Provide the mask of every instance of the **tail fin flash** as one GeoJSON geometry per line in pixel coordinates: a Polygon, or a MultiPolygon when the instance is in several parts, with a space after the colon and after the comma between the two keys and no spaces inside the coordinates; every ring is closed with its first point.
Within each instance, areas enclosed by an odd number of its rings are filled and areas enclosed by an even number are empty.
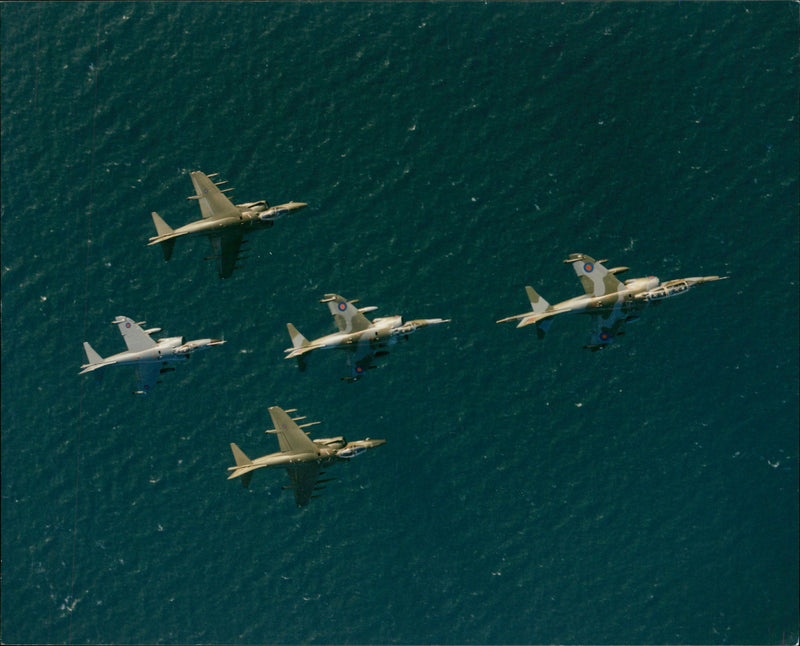
{"type": "Polygon", "coordinates": [[[287,323],[287,328],[294,348],[299,348],[304,347],[309,345],[309,341],[290,323],[287,323]]]}
{"type": "MultiPolygon", "coordinates": [[[[157,233],[157,237],[168,235],[174,231],[156,212],[152,212],[151,214],[157,233]]],[[[175,242],[174,238],[160,242],[165,261],[168,261],[171,257],[175,242]]]]}
{"type": "Polygon", "coordinates": [[[91,346],[87,341],[83,343],[84,348],[89,364],[93,364],[102,363],[103,359],[91,346]]]}

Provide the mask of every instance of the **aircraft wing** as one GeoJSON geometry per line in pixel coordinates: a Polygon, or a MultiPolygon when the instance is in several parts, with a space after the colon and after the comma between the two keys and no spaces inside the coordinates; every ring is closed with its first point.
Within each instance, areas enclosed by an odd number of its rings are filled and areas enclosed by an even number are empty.
{"type": "Polygon", "coordinates": [[[206,175],[200,171],[192,171],[190,176],[196,192],[196,195],[188,199],[196,199],[199,203],[203,219],[211,218],[216,219],[240,214],[240,212],[211,179],[206,175]]]}
{"type": "Polygon", "coordinates": [[[563,262],[571,264],[587,295],[592,297],[596,297],[617,292],[622,288],[622,282],[600,262],[584,254],[577,253],[572,255],[563,262]]]}
{"type": "Polygon", "coordinates": [[[367,341],[366,343],[359,343],[353,352],[347,352],[348,364],[350,371],[350,377],[345,379],[351,381],[362,377],[369,369],[374,367],[373,362],[375,355],[370,345],[367,341]]]}
{"type": "Polygon", "coordinates": [[[149,349],[158,345],[140,326],[138,323],[127,317],[121,316],[117,316],[112,323],[117,325],[129,351],[136,352],[149,349]]]}
{"type": "Polygon", "coordinates": [[[209,236],[209,240],[212,246],[217,264],[218,273],[221,278],[229,278],[235,269],[243,239],[243,235],[241,231],[229,231],[222,234],[209,236]]]}
{"type": "Polygon", "coordinates": [[[281,452],[289,452],[293,453],[319,455],[319,448],[298,426],[289,416],[284,410],[277,406],[271,406],[269,411],[274,427],[266,432],[277,434],[281,452]]]}
{"type": "Polygon", "coordinates": [[[296,503],[298,507],[306,506],[313,496],[316,484],[321,471],[320,463],[315,461],[288,466],[287,469],[291,484],[289,488],[293,489],[296,503]]]}
{"type": "Polygon", "coordinates": [[[353,303],[337,294],[325,294],[321,302],[327,303],[331,314],[339,331],[348,333],[366,330],[374,326],[353,303]]]}
{"type": "Polygon", "coordinates": [[[140,363],[136,365],[137,393],[147,394],[158,381],[160,374],[161,366],[161,362],[148,362],[144,363],[140,363]]]}
{"type": "Polygon", "coordinates": [[[591,343],[585,347],[593,351],[600,350],[611,344],[616,336],[624,334],[624,329],[628,314],[620,308],[618,308],[595,315],[596,323],[596,327],[592,334],[591,343]]]}

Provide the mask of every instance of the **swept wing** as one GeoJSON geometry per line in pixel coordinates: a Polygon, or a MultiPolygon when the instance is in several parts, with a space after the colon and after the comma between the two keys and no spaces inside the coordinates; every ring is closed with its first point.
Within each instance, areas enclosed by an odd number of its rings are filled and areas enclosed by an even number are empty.
{"type": "Polygon", "coordinates": [[[223,234],[210,236],[208,237],[214,251],[214,255],[217,265],[218,273],[220,278],[227,278],[231,276],[235,268],[239,257],[239,253],[243,240],[243,235],[241,231],[237,230],[229,230],[223,234]]]}
{"type": "Polygon", "coordinates": [[[189,174],[197,194],[192,199],[196,199],[199,203],[203,219],[216,219],[234,216],[238,216],[240,211],[225,195],[211,179],[201,171],[193,171],[189,174]]]}
{"type": "Polygon", "coordinates": [[[321,302],[327,303],[330,312],[333,317],[339,331],[348,333],[362,331],[374,326],[352,303],[338,294],[325,294],[321,302]]]}
{"type": "Polygon", "coordinates": [[[296,504],[299,507],[307,505],[314,494],[314,492],[321,470],[320,464],[315,461],[288,466],[287,471],[291,484],[289,487],[293,490],[296,504]]]}
{"type": "Polygon", "coordinates": [[[590,344],[584,347],[593,351],[601,349],[611,344],[616,336],[624,334],[625,323],[630,315],[621,308],[614,308],[594,315],[595,321],[595,328],[592,333],[590,344]]]}
{"type": "Polygon", "coordinates": [[[586,294],[592,297],[598,297],[617,292],[623,287],[623,283],[599,261],[597,261],[585,254],[575,253],[563,262],[571,264],[583,287],[586,294]]]}
{"type": "Polygon", "coordinates": [[[135,366],[136,377],[137,381],[137,393],[148,393],[156,384],[160,375],[161,366],[161,362],[148,362],[146,363],[140,363],[135,366]]]}
{"type": "Polygon", "coordinates": [[[277,434],[281,452],[319,455],[319,448],[299,427],[289,416],[284,410],[277,406],[269,407],[269,412],[275,429],[268,430],[268,433],[277,434]]]}
{"type": "Polygon", "coordinates": [[[156,346],[157,344],[136,322],[127,317],[122,316],[118,316],[114,319],[113,323],[117,325],[129,351],[136,352],[146,350],[156,346]]]}

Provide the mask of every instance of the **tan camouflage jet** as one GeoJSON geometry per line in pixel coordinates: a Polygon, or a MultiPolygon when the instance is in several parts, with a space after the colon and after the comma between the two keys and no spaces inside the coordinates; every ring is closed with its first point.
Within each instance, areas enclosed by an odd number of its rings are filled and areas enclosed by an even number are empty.
{"type": "Polygon", "coordinates": [[[367,370],[375,367],[372,363],[374,358],[388,355],[388,347],[402,340],[408,340],[408,335],[423,327],[450,322],[450,319],[437,318],[412,320],[404,323],[401,316],[395,316],[376,318],[372,322],[365,317],[364,313],[376,310],[375,305],[358,309],[353,305],[357,300],[349,301],[337,294],[326,294],[319,302],[327,304],[338,328],[338,332],[309,341],[289,322],[287,326],[293,347],[285,350],[286,358],[297,358],[300,369],[305,371],[307,354],[318,349],[339,349],[348,351],[348,363],[351,372],[350,376],[341,378],[351,383],[363,376],[367,370]]]}
{"type": "Polygon", "coordinates": [[[170,259],[176,239],[180,237],[207,236],[210,241],[215,254],[205,259],[216,259],[220,278],[228,278],[238,266],[240,248],[245,241],[245,234],[255,230],[272,227],[275,220],[306,207],[306,203],[292,201],[272,208],[265,200],[234,205],[224,193],[234,189],[228,188],[220,190],[219,186],[227,182],[213,182],[210,178],[217,177],[216,173],[208,176],[199,171],[192,171],[190,175],[196,194],[186,199],[199,201],[203,219],[191,222],[177,229],[173,229],[155,212],[151,212],[157,235],[149,239],[148,245],[160,244],[166,261],[170,259]]]}
{"type": "Polygon", "coordinates": [[[654,276],[630,279],[622,282],[615,276],[629,270],[628,266],[608,269],[602,264],[607,260],[596,261],[585,254],[575,253],[562,262],[572,265],[585,291],[584,295],[551,305],[530,286],[525,287],[533,312],[502,318],[497,323],[519,320],[518,327],[536,324],[538,338],[543,338],[554,317],[559,314],[576,313],[589,314],[596,317],[597,326],[593,333],[591,343],[583,347],[594,351],[602,349],[612,343],[615,336],[623,335],[625,323],[638,319],[638,315],[647,305],[658,303],[670,297],[685,293],[694,286],[728,278],[717,276],[694,277],[670,280],[662,283],[654,276]]]}
{"type": "Polygon", "coordinates": [[[335,478],[319,479],[325,473],[322,469],[338,461],[349,460],[363,453],[367,450],[385,444],[385,439],[368,439],[348,443],[344,437],[324,438],[311,440],[302,429],[321,422],[311,422],[299,425],[295,424],[306,417],[289,418],[289,413],[295,413],[296,409],[284,410],[277,406],[271,406],[269,410],[274,428],[265,432],[278,435],[280,451],[251,460],[244,453],[234,442],[230,446],[237,466],[227,468],[232,472],[227,479],[241,477],[242,485],[246,488],[250,485],[253,470],[265,467],[282,467],[287,469],[291,484],[282,488],[293,490],[297,507],[306,506],[312,498],[318,497],[315,492],[325,488],[325,484],[335,478]]]}

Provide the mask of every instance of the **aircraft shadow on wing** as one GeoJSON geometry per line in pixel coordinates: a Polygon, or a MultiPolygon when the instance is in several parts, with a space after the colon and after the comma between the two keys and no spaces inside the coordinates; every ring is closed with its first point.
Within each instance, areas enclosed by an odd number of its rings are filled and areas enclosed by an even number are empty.
{"type": "Polygon", "coordinates": [[[627,271],[629,267],[615,267],[608,270],[603,264],[606,260],[597,261],[585,254],[575,253],[562,262],[571,264],[584,289],[585,294],[551,305],[530,286],[525,287],[531,307],[531,311],[501,319],[496,322],[519,321],[517,327],[535,325],[539,339],[544,337],[554,317],[563,314],[589,314],[595,318],[595,326],[590,343],[583,347],[594,351],[603,349],[613,342],[615,337],[623,335],[626,323],[637,320],[641,311],[649,305],[659,303],[669,298],[685,293],[697,285],[724,279],[728,277],[712,276],[682,278],[662,282],[654,276],[629,279],[622,282],[616,276],[627,271]]]}
{"type": "Polygon", "coordinates": [[[136,322],[128,317],[118,316],[111,322],[117,326],[127,347],[127,351],[104,358],[97,353],[87,341],[83,343],[88,362],[82,365],[79,374],[93,372],[99,377],[101,369],[114,365],[129,365],[135,367],[137,382],[135,394],[146,395],[159,380],[160,375],[175,369],[169,364],[188,360],[192,353],[225,343],[223,340],[206,338],[186,342],[185,337],[170,337],[154,340],[150,335],[161,331],[161,328],[141,329],[145,321],[136,322]]]}
{"type": "Polygon", "coordinates": [[[211,180],[218,174],[206,175],[199,170],[189,173],[196,193],[186,199],[199,201],[202,218],[175,229],[169,226],[156,212],[151,212],[157,235],[149,239],[148,245],[160,244],[166,261],[170,259],[177,238],[203,236],[209,238],[214,254],[206,258],[216,260],[219,278],[228,278],[239,265],[241,247],[246,241],[243,236],[253,231],[272,227],[277,219],[305,208],[306,203],[292,201],[276,206],[270,206],[265,200],[237,204],[233,204],[225,194],[233,188],[219,188],[225,181],[215,182],[211,180]]]}
{"type": "Polygon", "coordinates": [[[307,506],[311,499],[320,496],[318,492],[326,488],[326,484],[336,478],[321,478],[325,473],[324,469],[340,461],[348,461],[372,448],[384,445],[385,439],[367,439],[349,442],[343,436],[328,438],[311,439],[303,429],[320,423],[308,422],[299,425],[295,422],[307,419],[303,417],[290,417],[289,413],[295,413],[296,409],[284,410],[277,406],[271,406],[269,412],[274,427],[265,433],[277,435],[280,451],[251,460],[234,442],[230,444],[236,465],[228,468],[229,474],[228,479],[241,478],[242,486],[248,488],[254,471],[266,467],[286,468],[290,483],[282,488],[293,490],[297,507],[307,506]]]}
{"type": "Polygon", "coordinates": [[[370,369],[374,368],[373,361],[388,354],[389,347],[399,342],[408,340],[409,335],[421,328],[449,322],[451,319],[420,319],[404,322],[402,316],[379,317],[371,321],[363,314],[378,309],[374,306],[359,308],[353,306],[358,300],[348,300],[337,294],[324,294],[320,302],[326,303],[337,327],[337,332],[310,341],[298,331],[294,325],[288,322],[287,327],[293,346],[285,350],[287,359],[297,358],[300,369],[305,371],[307,356],[315,350],[327,350],[334,349],[347,351],[349,375],[341,379],[350,382],[358,380],[370,369]]]}

